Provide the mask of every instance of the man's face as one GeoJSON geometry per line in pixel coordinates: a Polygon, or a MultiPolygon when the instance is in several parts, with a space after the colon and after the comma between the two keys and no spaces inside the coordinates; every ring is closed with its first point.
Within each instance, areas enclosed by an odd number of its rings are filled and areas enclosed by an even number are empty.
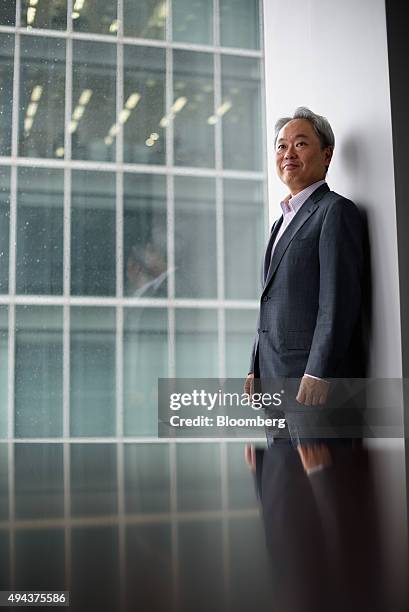
{"type": "Polygon", "coordinates": [[[276,167],[278,176],[288,187],[292,195],[294,195],[315,182],[324,179],[327,168],[331,160],[332,152],[330,146],[322,149],[319,138],[310,122],[305,119],[294,119],[287,123],[279,132],[276,143],[276,167]]]}

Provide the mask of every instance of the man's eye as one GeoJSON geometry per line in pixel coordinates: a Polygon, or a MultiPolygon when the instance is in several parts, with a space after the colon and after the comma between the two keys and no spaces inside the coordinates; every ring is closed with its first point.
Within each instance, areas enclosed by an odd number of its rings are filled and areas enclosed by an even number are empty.
{"type": "Polygon", "coordinates": [[[282,150],[284,147],[283,143],[282,145],[281,143],[279,146],[278,144],[277,150],[282,150]]]}
{"type": "Polygon", "coordinates": [[[298,147],[299,146],[303,146],[307,144],[303,141],[299,141],[301,142],[298,142],[296,146],[298,147]]]}

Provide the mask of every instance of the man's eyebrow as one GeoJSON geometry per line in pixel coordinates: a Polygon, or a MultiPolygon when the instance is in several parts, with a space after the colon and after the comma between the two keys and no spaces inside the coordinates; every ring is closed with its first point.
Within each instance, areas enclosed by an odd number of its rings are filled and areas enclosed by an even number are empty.
{"type": "MultiPolygon", "coordinates": [[[[309,138],[308,135],[304,134],[300,133],[302,134],[298,134],[294,137],[295,139],[300,138],[309,138]]],[[[282,142],[286,140],[287,139],[281,138],[276,142],[282,142]]]]}

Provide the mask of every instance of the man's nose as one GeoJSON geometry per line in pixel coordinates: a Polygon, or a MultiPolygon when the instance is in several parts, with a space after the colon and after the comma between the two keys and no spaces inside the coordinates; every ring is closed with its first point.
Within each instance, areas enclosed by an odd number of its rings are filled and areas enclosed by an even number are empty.
{"type": "Polygon", "coordinates": [[[293,145],[289,145],[286,150],[285,157],[287,159],[292,158],[296,156],[296,150],[294,146],[293,145]]]}

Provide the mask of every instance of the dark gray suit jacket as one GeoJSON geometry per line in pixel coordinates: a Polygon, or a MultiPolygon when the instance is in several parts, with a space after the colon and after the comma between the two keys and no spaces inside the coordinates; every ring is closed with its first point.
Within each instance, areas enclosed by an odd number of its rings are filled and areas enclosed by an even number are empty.
{"type": "Polygon", "coordinates": [[[356,206],[349,200],[332,191],[324,183],[305,202],[281,237],[271,258],[272,247],[282,221],[282,217],[274,224],[266,251],[264,265],[264,280],[260,304],[258,328],[251,359],[250,370],[259,378],[300,377],[305,373],[322,378],[335,377],[363,377],[363,369],[359,346],[359,324],[361,304],[363,259],[363,227],[360,214],[356,206]]]}

